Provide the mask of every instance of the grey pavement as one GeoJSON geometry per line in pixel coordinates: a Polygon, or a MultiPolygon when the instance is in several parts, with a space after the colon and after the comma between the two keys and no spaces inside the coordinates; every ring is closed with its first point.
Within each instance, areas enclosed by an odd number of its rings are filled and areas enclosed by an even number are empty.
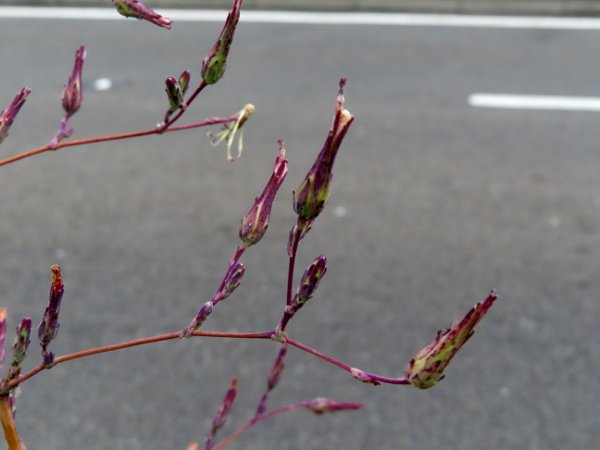
{"type": "MultiPolygon", "coordinates": [[[[500,298],[448,369],[446,379],[427,392],[404,386],[366,386],[330,364],[291,348],[281,383],[269,400],[270,409],[320,396],[365,404],[365,410],[321,416],[298,410],[253,427],[229,449],[579,449],[595,449],[600,441],[598,318],[600,314],[600,116],[594,112],[473,109],[466,102],[472,92],[597,96],[599,91],[598,31],[252,24],[241,21],[224,80],[198,97],[182,123],[231,114],[250,101],[257,107],[245,133],[245,154],[235,163],[226,162],[224,148],[213,148],[203,130],[62,150],[37,156],[1,169],[0,303],[8,307],[8,338],[23,315],[39,321],[47,299],[52,263],[62,265],[66,286],[59,333],[51,348],[58,355],[182,329],[214,292],[235,249],[239,222],[270,175],[279,139],[285,139],[290,171],[276,202],[268,235],[242,258],[248,270],[239,291],[216,307],[204,329],[216,331],[269,331],[282,314],[287,267],[286,238],[294,218],[290,198],[321,147],[330,124],[339,76],[347,77],[346,106],[357,117],[337,157],[330,203],[299,248],[299,273],[315,256],[326,254],[330,267],[316,295],[290,324],[289,335],[352,366],[390,377],[402,376],[409,358],[495,288],[500,298]]],[[[17,424],[29,449],[185,449],[191,441],[202,441],[233,375],[239,377],[239,395],[222,437],[249,420],[265,387],[265,377],[278,350],[274,342],[192,339],[167,342],[64,363],[23,383],[17,407],[17,424]]],[[[164,78],[189,68],[197,82],[200,62],[221,28],[218,23],[179,23],[170,32],[135,20],[95,21],[23,20],[0,20],[1,61],[0,103],[7,104],[23,85],[34,90],[1,148],[3,158],[44,144],[54,135],[61,117],[60,96],[77,45],[86,44],[84,107],[72,120],[74,139],[146,129],[160,121],[165,108],[164,78]],[[93,80],[113,79],[113,89],[96,92],[93,80]]],[[[39,364],[35,340],[25,370],[39,364]]]]}
{"type": "MultiPolygon", "coordinates": [[[[249,9],[349,11],[383,11],[437,13],[479,14],[529,14],[552,15],[598,15],[600,11],[600,3],[596,0],[244,0],[244,8],[249,9]]],[[[196,9],[209,8],[229,9],[231,5],[231,0],[150,0],[145,3],[154,8],[192,8],[196,9]]],[[[107,6],[112,3],[108,0],[0,0],[0,4],[12,5],[17,4],[35,5],[78,6],[107,6]]]]}

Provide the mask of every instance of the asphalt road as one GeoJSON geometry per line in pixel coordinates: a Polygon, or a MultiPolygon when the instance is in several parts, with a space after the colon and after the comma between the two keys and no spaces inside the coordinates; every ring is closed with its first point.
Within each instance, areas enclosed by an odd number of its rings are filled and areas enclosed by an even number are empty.
{"type": "MultiPolygon", "coordinates": [[[[271,397],[270,408],[321,396],[365,404],[363,411],[317,416],[298,410],[253,427],[229,448],[235,449],[595,449],[600,439],[598,318],[600,314],[600,116],[597,112],[485,109],[470,107],[466,99],[474,92],[596,96],[600,91],[599,31],[245,23],[241,21],[224,80],[200,96],[183,123],[232,114],[251,101],[257,108],[245,133],[245,153],[239,161],[227,163],[224,148],[212,148],[203,130],[62,150],[1,167],[0,298],[9,311],[8,340],[21,317],[31,315],[36,326],[46,305],[52,263],[62,265],[66,285],[59,335],[50,349],[61,354],[182,329],[214,292],[235,249],[239,222],[270,176],[279,138],[286,141],[290,171],[277,201],[267,237],[242,258],[248,269],[240,290],[216,308],[204,329],[222,331],[268,331],[275,327],[283,306],[287,265],[286,238],[293,219],[290,196],[312,163],[330,126],[339,77],[347,77],[346,106],[357,117],[338,155],[330,204],[299,248],[299,273],[317,254],[327,255],[330,267],[315,297],[291,323],[289,335],[351,365],[386,376],[400,376],[412,356],[495,287],[500,298],[448,369],[446,380],[427,392],[404,386],[368,386],[315,357],[291,348],[281,384],[271,397]]],[[[28,449],[185,449],[190,442],[203,440],[232,376],[239,376],[239,395],[222,437],[239,427],[252,416],[278,348],[270,341],[178,340],[67,362],[24,382],[17,406],[17,422],[28,449]]],[[[1,104],[6,106],[23,85],[34,90],[0,151],[3,158],[47,143],[61,119],[60,97],[77,45],[86,45],[84,106],[72,120],[74,139],[146,129],[160,121],[165,109],[164,78],[189,68],[197,82],[200,63],[221,28],[218,23],[176,23],[171,32],[132,20],[98,21],[0,20],[1,104]],[[93,81],[105,77],[114,81],[111,90],[95,91],[93,81]]],[[[25,369],[39,364],[35,341],[25,369]]]]}

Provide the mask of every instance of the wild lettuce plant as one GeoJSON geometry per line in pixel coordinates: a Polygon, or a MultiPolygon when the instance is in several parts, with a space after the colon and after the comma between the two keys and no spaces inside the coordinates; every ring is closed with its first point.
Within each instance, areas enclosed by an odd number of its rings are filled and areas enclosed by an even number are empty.
{"type": "MultiPolygon", "coordinates": [[[[205,450],[223,448],[249,428],[276,415],[297,409],[306,409],[316,414],[359,409],[363,404],[319,397],[268,410],[269,394],[280,385],[288,347],[292,346],[324,360],[347,372],[356,380],[373,385],[387,384],[412,386],[421,389],[431,388],[444,378],[447,367],[458,351],[473,334],[476,326],[498,297],[494,291],[469,311],[464,318],[443,331],[439,331],[433,342],[410,359],[404,373],[391,377],[371,373],[338,360],[293,338],[287,327],[305,304],[313,298],[327,271],[327,258],[323,255],[315,256],[295,285],[298,247],[326,206],[331,192],[335,159],[355,118],[345,106],[345,78],[339,80],[333,111],[333,120],[324,143],[314,162],[293,194],[293,207],[296,217],[289,232],[287,242],[288,267],[284,276],[286,296],[281,299],[279,321],[269,331],[248,333],[203,331],[202,327],[219,303],[239,291],[246,269],[241,260],[246,251],[260,242],[269,227],[273,203],[289,170],[284,141],[279,139],[273,170],[263,189],[242,219],[238,233],[239,239],[224,275],[212,298],[200,305],[197,314],[191,318],[182,318],[182,328],[173,332],[62,355],[55,355],[49,348],[58,336],[62,298],[68,293],[59,265],[51,266],[52,278],[48,302],[37,327],[37,336],[41,351],[41,361],[34,369],[22,374],[22,364],[30,348],[33,319],[25,316],[17,326],[11,354],[7,359],[4,346],[7,332],[6,308],[0,308],[0,365],[7,363],[7,374],[0,382],[0,419],[9,450],[25,449],[15,421],[16,391],[25,381],[59,364],[88,356],[167,340],[209,337],[270,340],[279,346],[279,353],[266,375],[266,387],[251,418],[230,435],[217,442],[217,434],[226,422],[238,390],[237,377],[233,378],[215,414],[204,444],[205,450]]],[[[46,145],[0,161],[0,167],[37,154],[62,148],[171,132],[220,124],[225,128],[212,135],[214,145],[226,141],[228,159],[233,160],[230,149],[239,134],[238,159],[242,150],[241,134],[255,108],[247,104],[238,113],[226,118],[216,118],[186,126],[174,126],[204,89],[217,83],[223,76],[239,19],[242,0],[235,0],[219,37],[202,62],[199,83],[191,90],[192,74],[186,69],[178,76],[166,77],[165,86],[168,106],[161,123],[149,130],[82,140],[66,141],[74,132],[67,122],[80,108],[84,99],[82,81],[86,51],[83,45],[77,48],[73,67],[62,94],[62,104],[65,114],[55,135],[46,145]]],[[[113,0],[118,12],[126,16],[142,19],[165,28],[171,27],[171,20],[161,16],[137,0],[113,0]]],[[[23,87],[11,103],[0,115],[0,143],[8,136],[8,131],[32,91],[23,87]]],[[[199,449],[199,443],[190,443],[188,450],[199,449]]]]}

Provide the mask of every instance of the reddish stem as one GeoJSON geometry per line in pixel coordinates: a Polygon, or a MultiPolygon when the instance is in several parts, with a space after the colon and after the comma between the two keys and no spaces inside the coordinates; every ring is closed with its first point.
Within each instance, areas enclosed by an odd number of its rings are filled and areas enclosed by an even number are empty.
{"type": "Polygon", "coordinates": [[[172,127],[164,130],[156,129],[124,134],[92,138],[58,143],[54,148],[48,145],[13,156],[0,161],[0,167],[22,159],[52,150],[57,150],[61,148],[117,140],[145,136],[155,134],[161,134],[164,132],[178,131],[211,125],[215,124],[231,122],[237,120],[237,116],[226,118],[214,118],[200,123],[176,127],[172,127]]]}
{"type": "Polygon", "coordinates": [[[259,422],[270,418],[278,414],[296,409],[302,407],[306,407],[306,402],[302,402],[285,406],[261,415],[259,416],[255,416],[244,425],[223,441],[216,445],[210,448],[210,450],[217,450],[223,448],[231,442],[238,437],[249,428],[259,422]]]}

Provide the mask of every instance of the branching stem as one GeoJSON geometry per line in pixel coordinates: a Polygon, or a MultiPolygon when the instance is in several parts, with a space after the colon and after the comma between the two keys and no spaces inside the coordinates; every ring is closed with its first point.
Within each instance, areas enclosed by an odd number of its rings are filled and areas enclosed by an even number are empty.
{"type": "Polygon", "coordinates": [[[52,150],[57,150],[64,147],[78,146],[83,145],[123,139],[132,138],[156,134],[160,134],[164,132],[179,131],[183,130],[236,121],[238,117],[234,116],[227,118],[215,118],[199,123],[176,127],[172,127],[162,130],[154,129],[131,133],[85,139],[59,143],[54,147],[48,145],[13,156],[0,161],[0,167],[22,159],[52,150]]]}

